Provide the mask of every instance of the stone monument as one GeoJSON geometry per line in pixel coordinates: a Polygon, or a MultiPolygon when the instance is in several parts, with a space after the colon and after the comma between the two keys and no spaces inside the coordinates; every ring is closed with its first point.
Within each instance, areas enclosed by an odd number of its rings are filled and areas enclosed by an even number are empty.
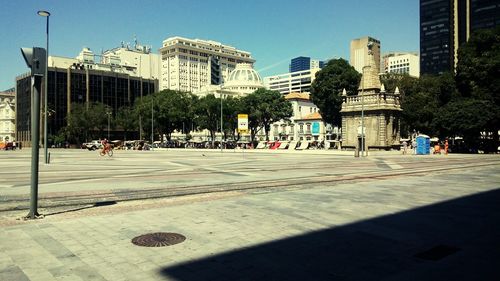
{"type": "Polygon", "coordinates": [[[369,62],[367,66],[363,67],[363,72],[357,95],[347,95],[345,89],[342,94],[343,102],[341,111],[342,121],[342,148],[357,148],[362,151],[383,149],[388,150],[395,145],[399,145],[400,135],[400,116],[401,112],[400,97],[399,89],[396,87],[394,93],[387,93],[384,86],[380,81],[372,51],[369,44],[368,49],[369,62]],[[362,143],[364,143],[364,149],[362,149],[362,143]]]}

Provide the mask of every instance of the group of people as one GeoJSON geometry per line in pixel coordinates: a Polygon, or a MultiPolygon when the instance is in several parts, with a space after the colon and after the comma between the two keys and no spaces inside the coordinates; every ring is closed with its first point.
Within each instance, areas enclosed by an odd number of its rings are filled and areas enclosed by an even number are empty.
{"type": "Polygon", "coordinates": [[[446,155],[448,154],[449,146],[447,138],[444,143],[444,147],[442,148],[441,149],[441,144],[439,142],[434,145],[434,150],[433,154],[439,154],[444,153],[446,155]]]}
{"type": "MultiPolygon", "coordinates": [[[[441,144],[438,142],[436,143],[432,149],[433,149],[433,154],[439,154],[443,153],[446,155],[448,154],[449,148],[448,139],[447,139],[444,141],[443,148],[441,148],[441,144]]],[[[416,154],[417,148],[417,143],[415,139],[412,142],[410,149],[414,150],[413,151],[413,154],[416,154]]],[[[403,150],[402,153],[407,155],[408,145],[407,141],[403,141],[402,146],[403,150]]]]}
{"type": "Polygon", "coordinates": [[[6,142],[0,141],[0,150],[16,150],[17,148],[21,149],[22,147],[21,143],[15,142],[17,141],[12,142],[4,141],[6,142]]]}

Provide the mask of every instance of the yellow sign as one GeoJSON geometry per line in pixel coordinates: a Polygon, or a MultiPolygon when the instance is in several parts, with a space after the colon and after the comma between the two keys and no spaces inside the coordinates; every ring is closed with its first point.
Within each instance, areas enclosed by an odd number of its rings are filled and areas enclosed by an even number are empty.
{"type": "Polygon", "coordinates": [[[248,133],[248,114],[238,114],[238,132],[241,133],[248,133]]]}

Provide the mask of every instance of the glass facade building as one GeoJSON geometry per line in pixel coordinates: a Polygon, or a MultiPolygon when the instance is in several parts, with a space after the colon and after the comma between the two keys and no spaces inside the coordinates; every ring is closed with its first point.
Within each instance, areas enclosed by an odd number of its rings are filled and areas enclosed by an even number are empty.
{"type": "MultiPolygon", "coordinates": [[[[146,79],[125,74],[113,72],[80,68],[76,69],[68,68],[69,69],[49,67],[48,72],[48,135],[54,135],[58,133],[60,129],[66,126],[66,117],[71,111],[71,103],[88,103],[99,102],[109,106],[115,115],[119,107],[133,105],[136,100],[142,97],[158,91],[158,80],[154,79],[146,79]]],[[[16,134],[19,141],[29,142],[31,138],[30,136],[31,96],[31,76],[25,76],[16,78],[16,90],[17,94],[16,105],[16,134]]],[[[41,103],[43,105],[43,97],[41,103]]]]}
{"type": "Polygon", "coordinates": [[[289,66],[289,72],[295,72],[308,70],[314,68],[323,68],[324,64],[324,62],[323,61],[313,60],[312,61],[310,57],[304,57],[300,56],[302,57],[298,57],[291,59],[291,62],[289,66]]]}
{"type": "Polygon", "coordinates": [[[437,74],[451,70],[453,59],[453,37],[452,0],[420,0],[420,70],[421,74],[437,74]]]}
{"type": "Polygon", "coordinates": [[[298,58],[293,58],[291,61],[290,67],[289,68],[290,72],[295,72],[299,71],[308,70],[310,69],[311,58],[309,57],[296,57],[298,58]]]}
{"type": "Polygon", "coordinates": [[[472,31],[480,29],[491,28],[500,25],[500,0],[471,0],[470,6],[471,20],[471,29],[472,31]]]}
{"type": "Polygon", "coordinates": [[[439,74],[445,72],[453,72],[457,61],[457,52],[460,45],[466,42],[469,38],[471,33],[479,29],[492,28],[500,24],[500,0],[420,0],[420,74],[439,74]]]}

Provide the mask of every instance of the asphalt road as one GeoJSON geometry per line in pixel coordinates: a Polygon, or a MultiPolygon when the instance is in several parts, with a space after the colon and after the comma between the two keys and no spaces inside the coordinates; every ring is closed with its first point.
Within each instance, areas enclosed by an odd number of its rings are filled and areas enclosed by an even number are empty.
{"type": "MultiPolygon", "coordinates": [[[[349,181],[361,181],[418,174],[423,175],[451,170],[471,169],[487,166],[500,167],[500,157],[496,155],[403,155],[393,152],[372,153],[369,157],[355,158],[352,152],[332,151],[314,151],[224,150],[193,150],[177,149],[146,151],[115,151],[114,156],[99,156],[98,151],[54,149],[50,150],[52,163],[45,165],[41,155],[39,178],[39,207],[80,205],[106,201],[121,201],[156,198],[229,191],[240,191],[260,189],[309,188],[319,184],[334,184],[349,181]]],[[[21,151],[1,151],[0,156],[0,211],[29,209],[31,151],[26,149],[21,151]]]]}

